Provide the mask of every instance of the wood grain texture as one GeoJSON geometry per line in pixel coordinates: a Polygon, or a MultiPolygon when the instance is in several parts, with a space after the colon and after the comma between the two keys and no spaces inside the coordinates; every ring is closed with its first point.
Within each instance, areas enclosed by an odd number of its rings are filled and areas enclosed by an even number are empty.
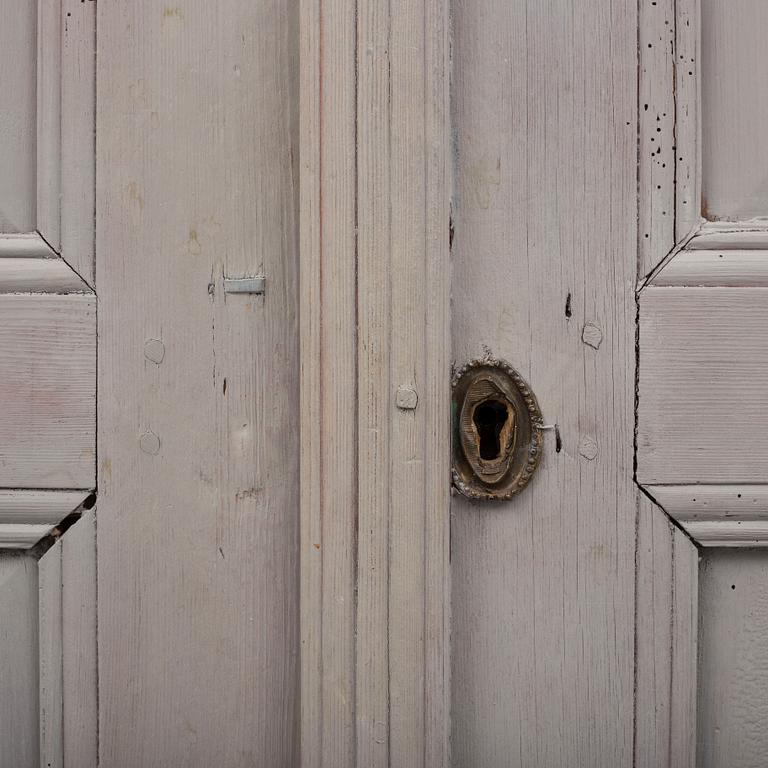
{"type": "Polygon", "coordinates": [[[452,292],[454,359],[458,365],[489,350],[512,364],[529,382],[539,401],[547,424],[558,423],[563,449],[556,453],[554,431],[549,431],[542,463],[529,488],[509,503],[477,506],[455,496],[452,505],[452,749],[455,768],[515,766],[631,765],[633,750],[634,563],[636,500],[632,481],[634,290],[636,277],[637,63],[637,6],[636,2],[532,3],[503,0],[461,0],[454,4],[453,109],[457,153],[452,292]],[[587,322],[600,329],[597,349],[581,341],[587,322]]]}
{"type": "Polygon", "coordinates": [[[95,59],[96,5],[94,0],[39,0],[37,32],[37,215],[35,228],[89,286],[93,286],[95,231],[95,59]]]}
{"type": "Polygon", "coordinates": [[[720,249],[716,250],[681,250],[653,278],[650,284],[656,286],[725,287],[768,287],[768,251],[748,250],[720,249]]]}
{"type": "Polygon", "coordinates": [[[639,106],[638,161],[638,266],[640,275],[645,275],[671,251],[675,244],[675,171],[676,167],[675,138],[676,112],[674,87],[675,69],[676,4],[674,0],[640,0],[638,27],[639,106]]]}
{"type": "Polygon", "coordinates": [[[725,222],[719,221],[703,222],[689,242],[688,247],[695,250],[759,250],[768,251],[768,223],[760,219],[738,222],[725,222]]]}
{"type": "Polygon", "coordinates": [[[638,183],[638,264],[640,275],[646,275],[701,222],[701,132],[700,65],[699,60],[700,38],[699,0],[640,0],[638,27],[639,84],[638,183]]]}
{"type": "Polygon", "coordinates": [[[768,711],[768,597],[765,586],[768,575],[768,554],[764,551],[734,551],[714,550],[704,554],[700,579],[700,655],[699,670],[700,686],[698,715],[699,721],[699,768],[744,768],[763,764],[768,746],[768,734],[764,726],[768,711]]]}
{"type": "Polygon", "coordinates": [[[38,571],[35,557],[20,553],[4,551],[0,553],[0,679],[2,683],[2,695],[0,699],[0,767],[5,768],[39,768],[38,707],[38,571]]]}
{"type": "Polygon", "coordinates": [[[39,654],[39,712],[40,768],[64,768],[62,633],[62,566],[61,562],[62,540],[60,539],[38,560],[39,602],[38,606],[39,636],[38,646],[39,654]]]}
{"type": "Polygon", "coordinates": [[[38,0],[36,55],[37,98],[36,143],[36,216],[29,228],[38,230],[58,253],[61,248],[61,126],[62,109],[61,98],[62,0],[38,0]]]}
{"type": "Polygon", "coordinates": [[[53,768],[68,766],[94,768],[97,764],[97,692],[96,563],[95,513],[91,510],[86,512],[39,560],[39,628],[40,712],[40,743],[41,765],[53,768]]]}
{"type": "Polygon", "coordinates": [[[698,550],[683,533],[674,527],[658,507],[641,494],[639,498],[637,541],[635,716],[635,768],[696,768],[696,735],[698,560],[698,550]]]}
{"type": "Polygon", "coordinates": [[[88,497],[88,491],[61,491],[0,489],[0,523],[21,523],[56,524],[76,509],[88,497]]]}
{"type": "Polygon", "coordinates": [[[447,5],[441,0],[416,3],[305,1],[302,14],[302,283],[302,359],[304,366],[302,390],[302,766],[445,766],[448,759],[447,613],[449,410],[448,320],[447,59],[447,5]],[[415,410],[399,410],[394,403],[398,385],[415,389],[419,401],[415,410]]]}
{"type": "Polygon", "coordinates": [[[768,99],[760,85],[768,74],[768,59],[765,54],[763,30],[768,22],[768,7],[760,0],[740,0],[730,3],[723,3],[716,0],[700,0],[702,16],[702,113],[704,188],[708,218],[732,220],[768,215],[768,186],[762,164],[754,159],[764,155],[767,148],[763,126],[768,117],[768,99]]]}
{"type": "Polygon", "coordinates": [[[354,473],[357,457],[357,395],[355,285],[355,4],[346,0],[330,3],[319,0],[303,0],[301,7],[301,362],[301,627],[301,768],[355,767],[355,585],[357,492],[354,473]]]}
{"type": "Polygon", "coordinates": [[[35,93],[37,5],[33,0],[4,0],[3,13],[7,19],[13,19],[13,23],[5,23],[0,30],[0,99],[4,106],[0,114],[0,223],[0,232],[28,232],[35,229],[36,193],[35,133],[36,97],[35,93]]]}
{"type": "Polygon", "coordinates": [[[70,268],[61,258],[3,258],[0,262],[0,293],[56,293],[61,294],[90,292],[87,285],[70,268]]]}
{"type": "Polygon", "coordinates": [[[675,67],[674,97],[676,108],[675,144],[676,164],[675,191],[675,236],[677,243],[687,236],[693,228],[699,225],[708,204],[702,195],[702,139],[701,116],[702,111],[701,40],[701,0],[676,0],[675,67]]]}
{"type": "MultiPolygon", "coordinates": [[[[0,234],[0,258],[23,259],[31,258],[40,259],[53,259],[58,256],[36,231],[32,233],[12,234],[0,234]]],[[[3,267],[4,261],[0,261],[0,271],[3,267]]]]}
{"type": "Polygon", "coordinates": [[[768,485],[669,485],[665,486],[647,486],[646,489],[700,546],[764,546],[768,541],[768,485]]]}
{"type": "Polygon", "coordinates": [[[0,298],[0,358],[4,362],[0,385],[0,488],[39,488],[88,489],[95,484],[95,459],[94,455],[96,363],[95,297],[91,295],[3,294],[0,298]]]}
{"type": "Polygon", "coordinates": [[[98,760],[97,749],[97,669],[96,534],[95,511],[89,510],[61,537],[61,601],[62,607],[61,654],[63,702],[63,765],[81,768],[96,768],[98,760]]]}
{"type": "Polygon", "coordinates": [[[647,490],[653,496],[669,515],[680,521],[695,520],[716,520],[726,516],[736,519],[768,519],[768,485],[732,485],[684,485],[648,486],[647,490]]]}
{"type": "Polygon", "coordinates": [[[123,768],[139,765],[236,767],[258,765],[291,768],[297,764],[298,604],[296,544],[298,517],[298,374],[296,206],[298,10],[289,2],[183,0],[168,6],[143,1],[130,4],[99,4],[97,15],[99,50],[110,52],[98,58],[97,288],[99,295],[99,507],[98,515],[99,743],[101,765],[123,768]],[[265,273],[268,285],[264,297],[224,294],[223,277],[265,273]]]}
{"type": "Polygon", "coordinates": [[[763,329],[768,308],[768,288],[731,288],[648,287],[640,295],[640,334],[637,479],[644,484],[739,483],[762,483],[765,479],[766,435],[768,431],[768,396],[763,381],[768,359],[768,347],[763,329]]]}
{"type": "Polygon", "coordinates": [[[95,0],[57,0],[61,5],[61,117],[60,130],[61,152],[61,241],[61,256],[89,285],[94,286],[95,211],[95,183],[96,5],[95,0]]]}

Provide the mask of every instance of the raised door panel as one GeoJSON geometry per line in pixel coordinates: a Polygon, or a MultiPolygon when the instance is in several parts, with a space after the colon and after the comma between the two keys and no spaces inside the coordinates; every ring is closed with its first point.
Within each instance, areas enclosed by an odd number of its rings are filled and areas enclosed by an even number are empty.
{"type": "MultiPolygon", "coordinates": [[[[758,0],[685,0],[642,4],[641,29],[649,30],[664,12],[671,31],[641,47],[643,60],[653,65],[641,68],[641,87],[655,94],[648,102],[644,126],[658,149],[674,146],[675,176],[641,190],[640,209],[652,198],[662,210],[675,212],[676,243],[657,237],[649,225],[644,278],[639,290],[637,480],[674,522],[678,533],[699,549],[701,561],[698,596],[697,764],[709,768],[736,768],[760,764],[766,742],[759,726],[768,707],[768,688],[763,684],[766,569],[768,537],[768,444],[765,439],[766,379],[768,352],[765,329],[768,306],[768,207],[765,123],[768,106],[762,88],[768,57],[761,33],[766,21],[766,7],[758,0]],[[660,116],[658,106],[667,103],[658,94],[672,96],[672,132],[660,116]],[[664,78],[665,41],[671,36],[674,58],[671,74],[664,78]]],[[[658,176],[656,149],[644,154],[641,147],[641,177],[658,176]]]]}

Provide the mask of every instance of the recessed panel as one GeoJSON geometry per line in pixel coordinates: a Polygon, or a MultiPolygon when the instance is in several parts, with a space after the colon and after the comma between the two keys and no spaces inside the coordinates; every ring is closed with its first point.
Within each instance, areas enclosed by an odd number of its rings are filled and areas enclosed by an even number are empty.
{"type": "MultiPolygon", "coordinates": [[[[703,215],[708,219],[736,220],[768,216],[768,89],[764,86],[768,80],[768,46],[765,39],[768,26],[768,4],[763,0],[701,0],[702,20],[701,70],[702,78],[702,125],[703,215]]],[[[677,66],[695,68],[696,61],[676,61],[677,66]]]]}
{"type": "Polygon", "coordinates": [[[698,765],[702,768],[748,768],[765,765],[768,751],[768,730],[765,726],[768,712],[768,552],[713,550],[705,554],[701,562],[699,619],[700,623],[699,658],[698,765]]]}
{"type": "Polygon", "coordinates": [[[0,9],[3,21],[0,25],[0,232],[10,233],[33,231],[36,227],[36,115],[37,3],[30,0],[0,0],[0,9]]]}

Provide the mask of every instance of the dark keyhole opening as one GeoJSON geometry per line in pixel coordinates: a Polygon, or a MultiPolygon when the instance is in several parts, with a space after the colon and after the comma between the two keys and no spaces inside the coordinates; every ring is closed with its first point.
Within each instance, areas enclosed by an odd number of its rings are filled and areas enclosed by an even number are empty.
{"type": "Polygon", "coordinates": [[[482,460],[493,460],[498,458],[501,451],[500,436],[502,430],[508,419],[508,409],[504,403],[494,400],[488,400],[476,407],[473,416],[473,420],[480,438],[479,451],[482,460]]]}

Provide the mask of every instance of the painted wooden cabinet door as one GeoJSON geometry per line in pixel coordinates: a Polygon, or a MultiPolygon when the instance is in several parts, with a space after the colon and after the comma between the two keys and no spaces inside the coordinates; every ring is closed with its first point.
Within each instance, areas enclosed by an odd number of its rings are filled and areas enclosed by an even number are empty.
{"type": "Polygon", "coordinates": [[[763,766],[768,748],[768,559],[768,383],[768,145],[764,0],[309,0],[133,1],[1,0],[0,109],[0,768],[166,768],[200,766],[287,768],[719,767],[763,766]],[[508,362],[530,386],[542,411],[540,465],[522,493],[500,503],[470,500],[451,486],[451,378],[467,361],[491,357],[508,362]]]}
{"type": "Polygon", "coordinates": [[[296,135],[297,17],[288,2],[99,3],[84,0],[1,0],[0,51],[0,505],[0,768],[50,768],[297,765],[297,668],[298,389],[296,135]]]}
{"type": "Polygon", "coordinates": [[[94,157],[95,7],[93,2],[3,0],[0,39],[0,313],[0,765],[10,768],[96,764],[96,579],[94,503],[96,455],[96,298],[94,294],[94,157]]]}
{"type": "Polygon", "coordinates": [[[302,230],[303,338],[313,361],[304,372],[302,539],[302,754],[304,766],[453,766],[457,768],[615,766],[754,766],[766,764],[768,562],[762,548],[768,540],[768,416],[768,229],[765,7],[763,0],[550,0],[460,0],[418,3],[306,0],[302,7],[302,230]],[[539,468],[524,491],[506,502],[445,499],[449,370],[485,356],[505,360],[528,382],[542,410],[543,453],[539,468]]]}

